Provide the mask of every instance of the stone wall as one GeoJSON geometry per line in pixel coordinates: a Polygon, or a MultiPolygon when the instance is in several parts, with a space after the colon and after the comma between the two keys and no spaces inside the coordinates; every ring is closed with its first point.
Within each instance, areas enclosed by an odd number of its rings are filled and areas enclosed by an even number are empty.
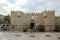
{"type": "Polygon", "coordinates": [[[35,22],[34,21],[35,25],[45,25],[45,31],[46,31],[54,30],[55,24],[55,11],[44,11],[40,13],[26,13],[19,11],[11,11],[11,18],[10,16],[11,20],[11,25],[30,25],[30,21],[32,20],[36,21],[35,22]]]}

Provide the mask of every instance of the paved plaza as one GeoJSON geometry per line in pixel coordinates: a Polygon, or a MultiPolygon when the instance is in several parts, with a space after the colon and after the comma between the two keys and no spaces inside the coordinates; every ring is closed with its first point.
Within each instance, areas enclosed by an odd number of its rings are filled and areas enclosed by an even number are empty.
{"type": "Polygon", "coordinates": [[[0,32],[0,40],[60,40],[60,33],[50,32],[43,32],[33,33],[25,32],[27,33],[19,32],[0,32]]]}

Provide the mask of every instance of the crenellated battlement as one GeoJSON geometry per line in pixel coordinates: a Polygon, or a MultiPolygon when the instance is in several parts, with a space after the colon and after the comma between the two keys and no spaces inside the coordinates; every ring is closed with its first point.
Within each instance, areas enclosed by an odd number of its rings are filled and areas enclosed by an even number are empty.
{"type": "Polygon", "coordinates": [[[26,15],[24,14],[29,15],[39,15],[46,14],[51,15],[49,14],[55,15],[55,10],[44,10],[46,11],[38,12],[39,13],[34,12],[30,13],[19,11],[11,11],[11,14],[14,14],[12,13],[23,15],[23,14],[26,15]]]}

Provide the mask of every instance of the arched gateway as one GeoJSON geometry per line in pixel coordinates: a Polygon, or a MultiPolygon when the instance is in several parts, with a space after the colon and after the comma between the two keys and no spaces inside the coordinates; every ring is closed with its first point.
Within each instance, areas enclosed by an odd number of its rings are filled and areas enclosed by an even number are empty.
{"type": "Polygon", "coordinates": [[[32,19],[30,22],[30,29],[33,29],[35,26],[35,21],[32,19]]]}

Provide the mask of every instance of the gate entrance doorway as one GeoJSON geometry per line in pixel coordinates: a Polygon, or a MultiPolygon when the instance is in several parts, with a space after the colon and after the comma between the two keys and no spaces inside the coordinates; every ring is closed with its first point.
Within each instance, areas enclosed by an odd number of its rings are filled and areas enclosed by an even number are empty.
{"type": "Polygon", "coordinates": [[[33,29],[35,26],[35,22],[36,21],[32,20],[30,22],[30,29],[33,29]]]}
{"type": "Polygon", "coordinates": [[[34,23],[30,23],[30,29],[33,29],[35,25],[34,23]]]}

